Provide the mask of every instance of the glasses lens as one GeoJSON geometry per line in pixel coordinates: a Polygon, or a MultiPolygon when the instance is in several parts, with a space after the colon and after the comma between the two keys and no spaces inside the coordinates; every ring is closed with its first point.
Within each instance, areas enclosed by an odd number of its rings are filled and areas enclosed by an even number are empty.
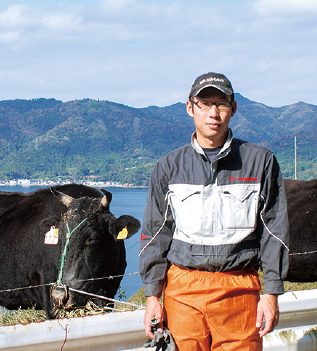
{"type": "Polygon", "coordinates": [[[216,104],[219,111],[228,111],[230,109],[230,105],[232,105],[228,102],[221,102],[216,104]]]}
{"type": "Polygon", "coordinates": [[[198,106],[200,110],[205,111],[211,110],[210,109],[212,106],[212,104],[207,102],[199,101],[197,101],[197,106],[198,106]]]}

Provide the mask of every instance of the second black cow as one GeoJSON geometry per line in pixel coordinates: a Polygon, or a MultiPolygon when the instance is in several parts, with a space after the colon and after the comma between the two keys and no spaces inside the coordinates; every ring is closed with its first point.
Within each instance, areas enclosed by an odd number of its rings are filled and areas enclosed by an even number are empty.
{"type": "Polygon", "coordinates": [[[136,218],[126,215],[116,218],[109,210],[109,206],[112,196],[110,192],[103,190],[103,194],[97,189],[75,184],[71,184],[49,189],[41,189],[29,194],[0,192],[0,305],[11,309],[33,307],[44,309],[49,318],[54,318],[54,303],[58,306],[63,304],[67,306],[84,306],[90,297],[72,291],[53,289],[50,283],[56,282],[60,285],[64,285],[79,290],[113,298],[117,291],[126,267],[126,255],[123,239],[131,236],[138,231],[140,224],[136,218]],[[112,279],[98,279],[117,276],[120,276],[112,279]]]}
{"type": "Polygon", "coordinates": [[[284,182],[287,198],[290,234],[289,241],[289,255],[290,265],[287,280],[293,282],[312,282],[317,281],[317,179],[306,181],[284,180],[284,182]]]}

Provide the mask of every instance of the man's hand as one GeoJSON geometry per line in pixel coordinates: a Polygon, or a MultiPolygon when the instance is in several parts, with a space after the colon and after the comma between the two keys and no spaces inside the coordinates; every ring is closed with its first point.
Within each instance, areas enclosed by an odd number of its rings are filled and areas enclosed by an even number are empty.
{"type": "Polygon", "coordinates": [[[160,326],[157,330],[162,333],[163,333],[163,309],[158,297],[150,296],[147,299],[146,311],[144,316],[145,334],[152,339],[154,338],[154,335],[151,330],[151,319],[154,318],[160,321],[160,326]]]}
{"type": "Polygon", "coordinates": [[[259,333],[260,337],[262,337],[268,333],[274,330],[274,329],[278,323],[279,317],[279,308],[277,299],[277,295],[268,294],[264,294],[258,304],[257,312],[256,327],[260,328],[259,333]],[[261,327],[263,322],[263,317],[265,317],[265,328],[261,327]]]}

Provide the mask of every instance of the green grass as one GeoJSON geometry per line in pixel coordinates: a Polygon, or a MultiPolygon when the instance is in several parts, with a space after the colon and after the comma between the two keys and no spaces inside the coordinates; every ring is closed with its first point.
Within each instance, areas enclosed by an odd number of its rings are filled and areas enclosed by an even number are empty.
{"type": "Polygon", "coordinates": [[[41,310],[35,310],[34,308],[30,308],[28,309],[24,309],[26,310],[21,309],[9,311],[8,313],[1,313],[0,316],[0,325],[3,326],[17,324],[28,324],[28,323],[44,321],[46,318],[45,312],[41,310]]]}
{"type": "Polygon", "coordinates": [[[308,290],[317,289],[317,284],[316,282],[312,283],[297,283],[285,282],[284,287],[285,285],[285,291],[291,291],[308,290]]]}

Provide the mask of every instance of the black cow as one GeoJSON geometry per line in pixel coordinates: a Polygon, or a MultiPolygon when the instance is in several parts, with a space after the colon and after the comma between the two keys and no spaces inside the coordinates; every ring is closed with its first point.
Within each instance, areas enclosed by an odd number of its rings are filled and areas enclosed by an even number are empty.
{"type": "Polygon", "coordinates": [[[284,180],[284,182],[287,198],[290,233],[290,241],[289,245],[290,253],[290,265],[287,280],[293,282],[312,282],[317,281],[317,179],[306,181],[284,180]]]}
{"type": "Polygon", "coordinates": [[[0,305],[10,309],[33,307],[44,310],[49,318],[54,318],[54,305],[79,306],[84,306],[90,297],[70,291],[68,295],[64,289],[58,290],[52,288],[49,283],[57,282],[71,288],[113,298],[117,292],[122,276],[111,279],[92,279],[120,275],[124,274],[126,266],[126,256],[123,238],[131,236],[137,232],[141,223],[134,217],[123,215],[117,219],[109,210],[109,206],[112,196],[110,192],[102,189],[103,194],[97,189],[82,185],[70,184],[48,189],[42,189],[26,194],[20,193],[0,192],[0,305]],[[39,287],[17,290],[17,289],[36,285],[39,287]],[[68,242],[66,236],[70,236],[68,242]]]}

